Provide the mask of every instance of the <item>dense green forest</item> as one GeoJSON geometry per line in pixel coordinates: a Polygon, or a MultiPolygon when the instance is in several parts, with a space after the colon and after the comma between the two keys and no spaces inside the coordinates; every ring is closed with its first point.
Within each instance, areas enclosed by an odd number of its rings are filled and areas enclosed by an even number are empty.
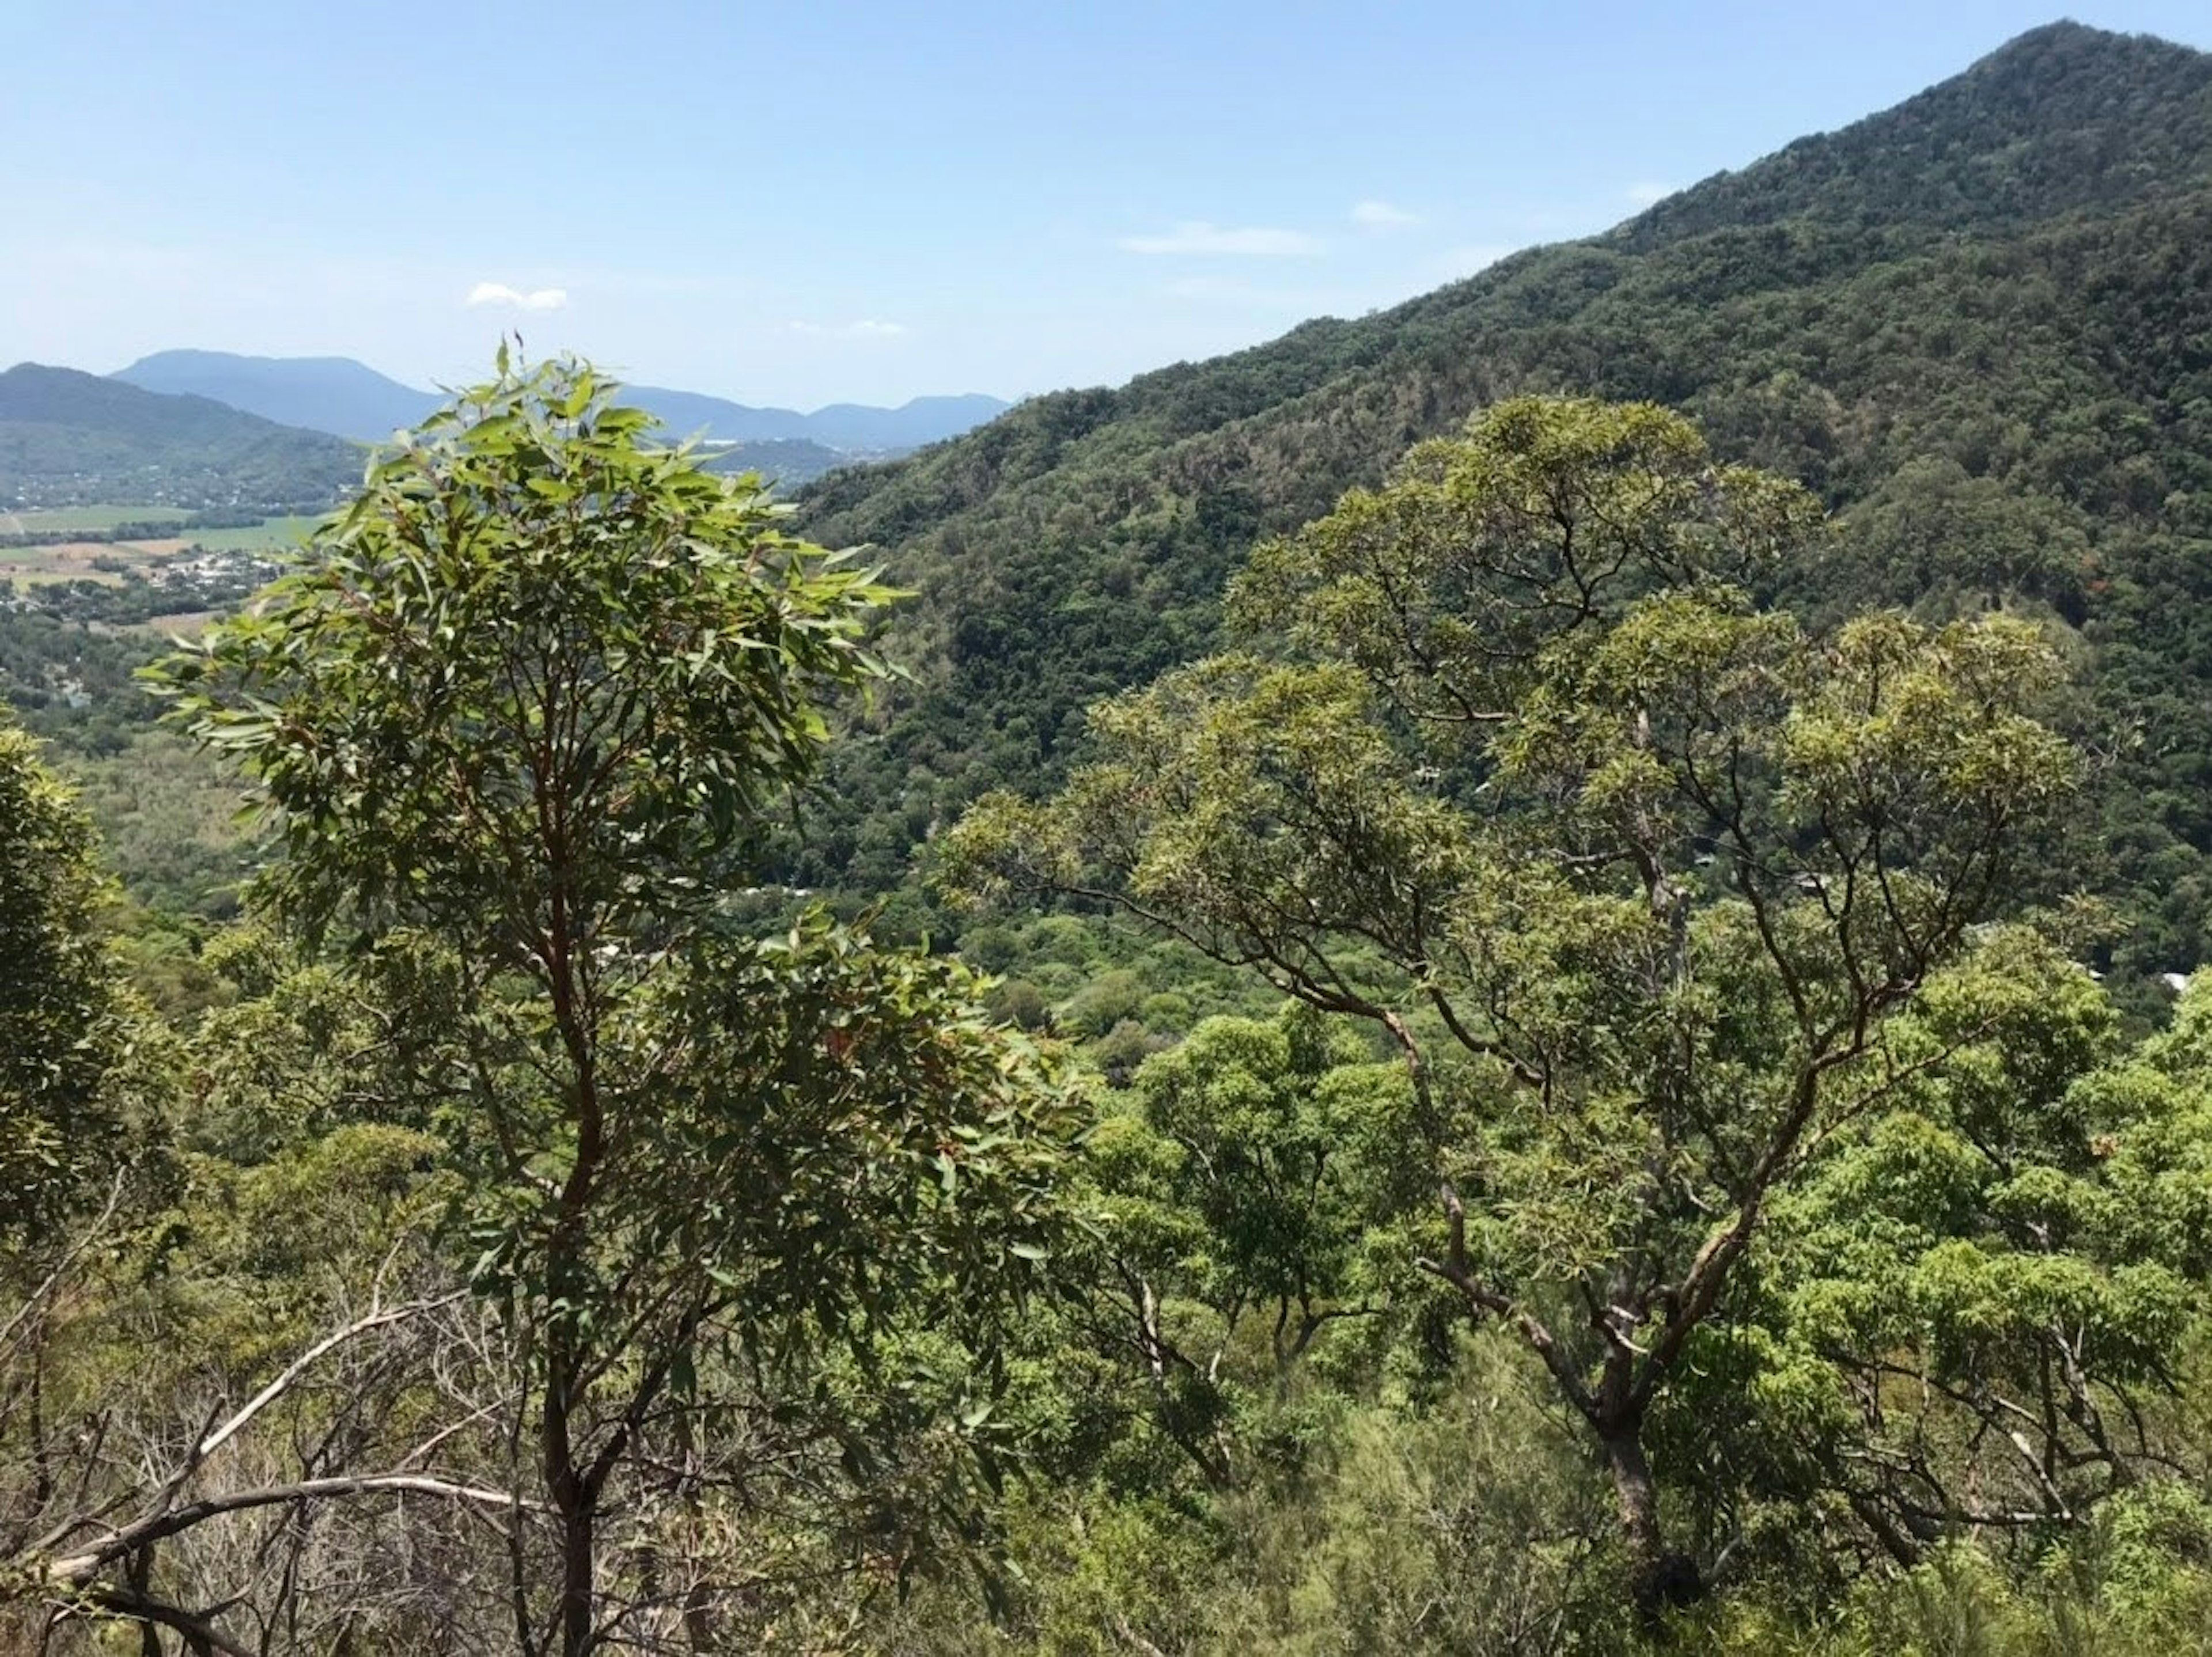
{"type": "Polygon", "coordinates": [[[182,645],[139,629],[157,601],[130,584],[26,589],[0,612],[0,1648],[90,1653],[836,1652],[2070,1654],[2202,1649],[2212,1600],[2212,993],[2187,975],[2212,956],[2212,657],[2200,635],[2212,525],[2212,56],[2058,25],[1894,110],[1684,192],[1602,238],[1534,251],[1404,307],[1100,391],[1053,394],[898,464],[834,472],[798,501],[674,448],[588,364],[510,359],[392,451],[252,603],[182,645]]]}
{"type": "Polygon", "coordinates": [[[2205,956],[2203,756],[2212,752],[2212,662],[2200,633],[2212,507],[2212,58],[2166,43],[2062,25],[2034,33],[1901,106],[1681,193],[1604,237],[1520,253],[1470,280],[1359,321],[1320,321],[1240,355],[1160,371],[1119,388],[1038,398],[976,433],[891,468],[847,473],[811,495],[805,526],[824,543],[882,546],[892,579],[920,594],[902,627],[920,692],[894,703],[881,739],[836,761],[837,796],[799,877],[896,883],[915,846],[985,788],[1057,775],[1083,748],[1090,702],[1213,647],[1222,584],[1255,538],[1308,522],[1351,485],[1375,483],[1408,446],[1517,391],[1656,399],[1693,416],[1722,453],[1804,481],[1839,518],[1832,549],[1776,577],[1778,592],[1816,609],[1901,603],[1934,614],[2002,596],[2045,613],[2094,658],[2087,683],[2124,753],[2100,798],[2115,870],[2097,883],[2128,892],[2136,924],[2115,948],[2124,975],[2184,969],[2205,956]]]}

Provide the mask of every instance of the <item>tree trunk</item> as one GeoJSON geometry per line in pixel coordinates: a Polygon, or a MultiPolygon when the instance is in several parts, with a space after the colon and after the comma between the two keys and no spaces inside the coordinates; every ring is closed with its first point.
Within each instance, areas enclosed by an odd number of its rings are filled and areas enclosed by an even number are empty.
{"type": "Polygon", "coordinates": [[[1648,1625],[1656,1625],[1668,1610],[1692,1604],[1704,1596],[1704,1584],[1695,1558],[1667,1547],[1660,1519],[1658,1493],[1641,1443],[1641,1418],[1599,1431],[1616,1493],[1630,1569],[1631,1593],[1638,1613],[1648,1625]]]}
{"type": "Polygon", "coordinates": [[[594,1031],[587,1015],[587,999],[576,975],[578,939],[586,934],[572,918],[565,865],[556,853],[545,948],[546,979],[561,1038],[574,1070],[574,1111],[577,1136],[575,1161],[560,1193],[558,1222],[550,1240],[545,1282],[553,1324],[548,1332],[544,1424],[544,1473],[561,1524],[562,1577],[560,1618],[562,1657],[587,1657],[596,1646],[595,1532],[600,1481],[584,1472],[573,1437],[570,1411],[581,1403],[586,1362],[579,1309],[587,1284],[586,1231],[606,1151],[605,1123],[597,1084],[594,1031]]]}
{"type": "Polygon", "coordinates": [[[561,1541],[560,1648],[564,1657],[587,1657],[596,1643],[595,1591],[595,1495],[577,1466],[571,1435],[569,1411],[576,1366],[568,1350],[566,1332],[556,1332],[550,1344],[543,1421],[544,1475],[559,1525],[561,1541]]]}
{"type": "Polygon", "coordinates": [[[594,1558],[595,1514],[590,1503],[586,1502],[562,1514],[562,1649],[565,1657],[587,1657],[596,1643],[594,1558]]]}

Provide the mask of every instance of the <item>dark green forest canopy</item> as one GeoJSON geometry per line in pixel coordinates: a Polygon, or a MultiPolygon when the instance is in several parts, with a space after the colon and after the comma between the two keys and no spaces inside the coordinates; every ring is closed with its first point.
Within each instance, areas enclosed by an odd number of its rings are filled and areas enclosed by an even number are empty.
{"type": "Polygon", "coordinates": [[[1840,546],[1778,583],[1801,608],[2029,606],[2075,628],[2092,659],[2095,720],[2121,754],[2103,805],[2118,864],[2097,874],[2140,893],[2144,916],[2124,956],[2138,970],[2185,967],[2209,952],[2192,892],[2212,832],[2198,786],[2212,744],[2212,635],[2200,621],[2212,575],[2212,55],[2063,23],[2035,32],[1897,108],[1698,185],[1601,237],[1518,253],[1472,279],[1361,320],[1316,320],[1258,349],[1142,376],[1121,388],[1054,393],[902,464],[825,479],[803,502],[807,531],[830,544],[874,543],[896,581],[918,592],[893,637],[921,681],[879,736],[842,756],[802,877],[895,883],[917,845],[981,789],[1056,776],[1081,749],[1087,704],[1212,646],[1221,585],[1255,539],[1318,517],[1346,486],[1374,483],[1404,449],[1507,396],[1532,390],[1657,400],[1692,415],[1723,454],[1804,480],[1843,520],[1840,546]]]}

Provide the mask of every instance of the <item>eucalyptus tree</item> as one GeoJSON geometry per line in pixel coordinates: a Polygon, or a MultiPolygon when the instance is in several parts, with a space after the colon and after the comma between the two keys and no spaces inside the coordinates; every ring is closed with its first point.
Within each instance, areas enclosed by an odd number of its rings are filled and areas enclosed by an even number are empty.
{"type": "Polygon", "coordinates": [[[1029,1053],[988,1027],[955,966],[879,951],[821,916],[766,940],[733,926],[728,898],[826,744],[828,705],[883,674],[866,634],[888,592],[843,559],[787,535],[757,477],[720,477],[648,438],[649,422],[585,364],[514,367],[502,348],[496,381],[466,391],[370,468],[363,489],[256,604],[161,671],[181,723],[249,772],[274,813],[281,852],[268,890],[305,932],[404,986],[416,1088],[465,1179],[476,1281],[514,1327],[537,1480],[507,1502],[514,1640],[520,1649],[585,1653],[618,1630],[711,1641],[722,1578],[665,1535],[624,1534],[617,1581],[599,1528],[615,1489],[652,1486],[675,1519],[760,1503],[796,1442],[815,1457],[799,1486],[857,1474],[878,1538],[902,1535],[905,1486],[891,1445],[837,1432],[821,1366],[872,1363],[886,1325],[927,1315],[958,1372],[944,1383],[970,1426],[986,1420],[993,1322],[1034,1261],[1065,1103],[1029,1053]],[[763,1429],[773,1413],[786,1448],[739,1466],[707,1441],[763,1429]],[[556,1558],[535,1551],[542,1518],[556,1558]]]}
{"type": "Polygon", "coordinates": [[[1878,613],[1819,634],[1755,601],[1761,582],[1821,539],[1818,504],[1792,483],[1716,461],[1691,425],[1657,407],[1530,398],[1498,405],[1456,437],[1417,446],[1380,491],[1352,491],[1327,518],[1257,549],[1229,597],[1246,649],[1193,665],[1093,708],[1095,759],[1049,801],[988,797],[949,839],[949,877],[967,892],[1063,893],[1118,904],[1323,1011],[1366,1022],[1396,1046],[1413,1081],[1413,1142],[1442,1181],[1442,1220],[1419,1264],[1476,1314],[1516,1331],[1601,1451],[1615,1486],[1635,1596],[1649,1611],[1702,1593],[1701,1567],[1665,1528],[1645,1435],[1655,1405],[1722,1310],[1776,1194],[1801,1181],[1822,1144],[1939,1055],[1893,1042],[1895,1018],[2006,895],[2011,869],[2077,769],[2070,748],[2033,715],[2058,665],[2033,628],[1996,616],[1933,629],[1878,613]]]}
{"type": "Polygon", "coordinates": [[[1735,1367],[1759,1372],[1759,1399],[1709,1437],[1763,1437],[1817,1471],[1796,1487],[1789,1527],[1806,1540],[1835,1508],[1856,1524],[1833,1552],[1872,1551],[1911,1566],[1960,1531],[2037,1550],[2112,1497],[2169,1475],[2195,1485],[2203,1460],[2173,1396],[2204,1313],[2201,1264],[2209,1239],[2202,1190],[2206,1069],[2191,1046],[2205,1010],[2185,1001],[2175,1029],[2124,1052],[2117,1009],[2089,974],[2047,938],[2023,927],[1996,927],[1930,980],[1895,1031],[1891,1053],[1911,1073],[1879,1117],[1838,1140],[1797,1188],[1777,1199],[1761,1281],[1759,1331],[1735,1367]]]}

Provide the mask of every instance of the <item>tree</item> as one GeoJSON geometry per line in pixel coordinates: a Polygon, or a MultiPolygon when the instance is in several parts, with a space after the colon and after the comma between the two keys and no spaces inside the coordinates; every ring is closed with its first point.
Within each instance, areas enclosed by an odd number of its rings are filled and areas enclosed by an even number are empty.
{"type": "Polygon", "coordinates": [[[100,889],[88,825],[61,784],[40,762],[34,742],[0,713],[0,1246],[18,1243],[49,1232],[81,1193],[87,1175],[112,1150],[106,1139],[118,1123],[106,1079],[124,1043],[123,1014],[103,944],[94,925],[100,889]]]}
{"type": "Polygon", "coordinates": [[[1322,1332],[1345,1319],[1373,1316],[1382,1309],[1377,1264],[1393,1239],[1376,1227],[1377,1216],[1407,1205],[1402,1148],[1408,1108],[1402,1071],[1376,1059],[1354,1032],[1293,1004],[1272,1020],[1209,1017],[1179,1046],[1144,1060],[1127,1092],[1110,1097],[1087,1142],[1088,1205],[1096,1220],[1070,1262],[1066,1319],[1082,1350],[1103,1353],[1115,1375],[1136,1381],[1154,1428],[1215,1492],[1242,1484],[1237,1415],[1249,1399],[1279,1397],[1322,1332]]]}
{"type": "Polygon", "coordinates": [[[1896,1017],[2006,893],[2008,870],[2076,771],[2069,749],[2030,713],[2057,670],[2034,629],[1999,616],[1933,629],[1878,613],[1819,634],[1753,601],[1755,587],[1819,542],[1820,512],[1795,484],[1713,460],[1689,424],[1656,407],[1529,398],[1499,404],[1457,438],[1417,446],[1382,491],[1352,491],[1328,518],[1259,549],[1231,592],[1231,616],[1256,648],[1196,664],[1093,709],[1097,758],[1043,804],[1000,794],[981,803],[951,837],[947,865],[963,890],[1076,894],[1119,904],[1324,1011],[1369,1022],[1397,1046],[1414,1081],[1416,1116],[1443,1182],[1443,1223],[1420,1265],[1479,1314],[1517,1330],[1601,1450],[1615,1485],[1634,1595],[1648,1613],[1702,1592],[1700,1565],[1668,1537],[1645,1441],[1655,1403],[1727,1300],[1775,1194],[1798,1181],[1824,1142],[1938,1056],[1895,1047],[1896,1017]]]}
{"type": "MultiPolygon", "coordinates": [[[[612,1624],[675,1615],[694,1641],[710,1638],[716,1592],[634,1538],[620,1593],[603,1583],[600,1519],[617,1481],[648,1484],[695,1517],[731,1485],[771,1476],[710,1454],[700,1434],[743,1425],[745,1395],[838,1351],[878,1363],[885,1326],[925,1315],[958,1348],[971,1427],[987,1418],[991,1323],[1035,1260],[1064,1106],[1029,1053],[988,1029],[958,968],[883,953],[818,917],[779,940],[738,935],[727,901],[827,742],[826,703],[882,674],[865,633],[886,591],[833,555],[783,535],[757,477],[723,478],[643,437],[649,421],[581,363],[513,368],[502,349],[497,381],[467,391],[370,470],[363,491],[251,610],[162,670],[179,720],[250,771],[275,810],[283,853],[270,891],[309,934],[345,941],[416,1011],[399,1033],[420,1095],[466,1176],[479,1287],[496,1297],[517,1333],[541,1496],[555,1533],[556,1603],[539,1619],[523,1495],[512,1502],[514,1638],[524,1650],[590,1651],[612,1624]]],[[[902,1535],[894,1444],[831,1443],[867,1489],[876,1530],[902,1535]]],[[[803,1445],[836,1438],[825,1386],[810,1380],[781,1400],[803,1445]]]]}
{"type": "Polygon", "coordinates": [[[2118,1015],[2101,986],[2048,939],[2021,927],[1996,927],[1928,982],[1896,1030],[1891,1051],[1914,1071],[1881,1115],[1835,1144],[1776,1211],[1761,1289],[1763,1338],[1752,1346],[1776,1417],[1792,1417],[1793,1449],[1820,1460],[1820,1488],[1840,1499],[1881,1553],[1911,1566],[1964,1526],[1984,1538],[2048,1538],[2114,1494],[2197,1458],[2154,1426],[2203,1302],[2186,1268],[2207,1234],[2188,1197],[2195,1173],[2171,1164],[2172,1149],[2201,1124],[2203,1074],[2170,1033],[2120,1061],[2118,1015]]]}

